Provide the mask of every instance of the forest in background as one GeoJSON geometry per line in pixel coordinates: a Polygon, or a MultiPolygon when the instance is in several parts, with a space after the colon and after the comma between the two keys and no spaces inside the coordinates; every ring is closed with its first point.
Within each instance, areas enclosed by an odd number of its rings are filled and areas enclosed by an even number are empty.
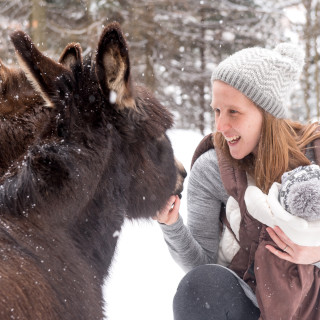
{"type": "Polygon", "coordinates": [[[113,21],[119,21],[129,44],[133,77],[137,82],[149,87],[160,101],[174,113],[177,128],[197,129],[201,132],[212,129],[213,115],[210,109],[211,92],[210,77],[215,65],[232,53],[246,47],[255,46],[264,46],[272,49],[278,42],[293,41],[302,47],[306,54],[306,63],[300,83],[293,94],[290,109],[292,118],[302,121],[320,118],[320,76],[319,72],[320,0],[174,0],[163,0],[159,1],[147,0],[119,0],[115,1],[105,0],[0,0],[0,58],[8,65],[16,63],[14,52],[9,36],[14,29],[22,29],[30,35],[35,43],[51,57],[57,59],[68,42],[80,42],[85,56],[95,49],[103,27],[113,21]]]}

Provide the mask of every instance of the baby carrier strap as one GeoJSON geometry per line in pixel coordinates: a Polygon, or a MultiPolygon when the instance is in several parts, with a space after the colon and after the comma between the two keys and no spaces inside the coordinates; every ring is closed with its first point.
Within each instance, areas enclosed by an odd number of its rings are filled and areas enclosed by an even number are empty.
{"type": "MultiPolygon", "coordinates": [[[[213,143],[214,136],[212,132],[203,138],[200,142],[196,149],[192,158],[191,164],[191,168],[192,168],[196,160],[204,153],[211,149],[215,149],[218,158],[219,166],[221,177],[223,184],[226,189],[227,193],[232,196],[237,200],[244,200],[244,194],[247,184],[247,180],[245,172],[239,172],[239,170],[234,170],[230,163],[224,159],[224,157],[219,150],[214,148],[214,141],[213,143]],[[239,186],[243,186],[240,189],[239,186]]],[[[230,231],[234,236],[235,240],[237,238],[232,229],[226,215],[225,205],[221,204],[220,220],[230,231]]]]}
{"type": "Polygon", "coordinates": [[[234,168],[230,160],[226,158],[223,154],[221,150],[214,148],[214,141],[213,143],[214,136],[212,132],[203,138],[200,142],[196,149],[192,158],[191,165],[191,169],[197,159],[204,153],[211,149],[215,149],[217,155],[222,182],[228,194],[235,198],[238,202],[243,197],[247,186],[247,179],[245,171],[238,168],[234,168]]]}
{"type": "Polygon", "coordinates": [[[214,149],[213,138],[213,133],[210,133],[203,138],[198,145],[193,155],[191,163],[191,168],[192,168],[196,160],[204,153],[211,149],[214,149]]]}
{"type": "Polygon", "coordinates": [[[238,201],[240,208],[241,206],[241,202],[244,202],[244,194],[246,190],[247,186],[247,179],[246,172],[237,167],[232,164],[231,160],[224,155],[220,149],[216,149],[218,160],[221,178],[223,184],[228,194],[230,195],[238,201]]]}

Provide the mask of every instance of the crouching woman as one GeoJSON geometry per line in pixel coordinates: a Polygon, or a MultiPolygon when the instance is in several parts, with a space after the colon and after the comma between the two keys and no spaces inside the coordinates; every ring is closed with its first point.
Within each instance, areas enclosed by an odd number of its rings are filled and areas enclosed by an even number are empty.
{"type": "Polygon", "coordinates": [[[171,254],[175,260],[187,273],[179,285],[173,304],[175,320],[261,319],[265,320],[284,319],[320,319],[319,297],[320,279],[320,246],[301,246],[296,244],[278,227],[270,228],[250,216],[246,207],[244,196],[249,180],[266,194],[274,182],[279,182],[285,172],[314,162],[320,165],[320,136],[317,123],[305,125],[287,119],[286,110],[290,94],[301,73],[304,57],[300,49],[290,44],[280,44],[273,50],[255,47],[242,50],[234,54],[219,64],[212,74],[212,107],[214,111],[216,132],[203,139],[195,153],[188,186],[188,223],[186,227],[179,213],[180,199],[173,195],[166,206],[157,216],[171,254]],[[233,251],[228,262],[228,253],[234,248],[222,247],[220,241],[223,230],[230,227],[224,213],[224,207],[230,195],[237,201],[241,211],[237,253],[233,251]],[[225,267],[221,263],[221,251],[225,253],[225,267]]]}

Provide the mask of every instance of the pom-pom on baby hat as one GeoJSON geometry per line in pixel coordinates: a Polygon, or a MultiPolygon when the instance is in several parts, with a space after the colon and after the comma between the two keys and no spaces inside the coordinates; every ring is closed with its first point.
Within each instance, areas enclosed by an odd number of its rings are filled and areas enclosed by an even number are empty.
{"type": "Polygon", "coordinates": [[[313,164],[306,166],[301,166],[291,171],[284,173],[281,180],[282,180],[281,187],[279,191],[279,199],[281,204],[287,212],[304,219],[308,221],[320,221],[320,166],[313,164]]]}
{"type": "Polygon", "coordinates": [[[281,43],[273,50],[257,47],[244,49],[237,52],[227,58],[218,65],[213,72],[211,78],[212,82],[216,80],[220,80],[230,85],[241,92],[257,105],[277,118],[287,118],[286,108],[292,91],[300,76],[304,63],[304,51],[299,47],[289,43],[281,43]]]}

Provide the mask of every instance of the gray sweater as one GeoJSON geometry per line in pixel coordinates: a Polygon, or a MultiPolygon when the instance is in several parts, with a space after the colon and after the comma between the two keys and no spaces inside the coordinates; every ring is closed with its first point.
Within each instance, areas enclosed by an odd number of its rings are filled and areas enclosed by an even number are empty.
{"type": "MultiPolygon", "coordinates": [[[[166,242],[173,258],[181,267],[186,272],[199,265],[217,263],[219,244],[219,219],[221,203],[226,204],[228,197],[221,180],[216,153],[213,148],[199,157],[194,164],[190,174],[187,192],[188,218],[188,226],[184,225],[181,215],[177,222],[172,225],[168,225],[160,224],[166,242]]],[[[307,157],[313,161],[313,154],[308,152],[307,157]]],[[[320,268],[320,262],[314,265],[320,268]]]]}

